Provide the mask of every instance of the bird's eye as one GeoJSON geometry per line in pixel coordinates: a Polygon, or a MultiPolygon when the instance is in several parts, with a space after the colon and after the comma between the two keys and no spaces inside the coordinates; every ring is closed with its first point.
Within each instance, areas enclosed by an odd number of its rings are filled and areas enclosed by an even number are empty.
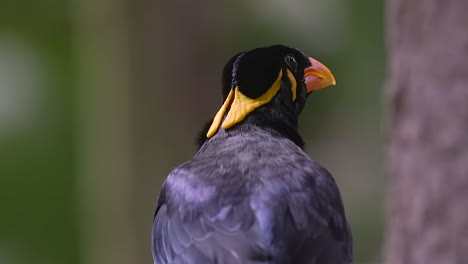
{"type": "Polygon", "coordinates": [[[285,57],[285,61],[289,68],[294,72],[296,72],[297,68],[297,63],[295,59],[292,55],[288,55],[285,57]]]}

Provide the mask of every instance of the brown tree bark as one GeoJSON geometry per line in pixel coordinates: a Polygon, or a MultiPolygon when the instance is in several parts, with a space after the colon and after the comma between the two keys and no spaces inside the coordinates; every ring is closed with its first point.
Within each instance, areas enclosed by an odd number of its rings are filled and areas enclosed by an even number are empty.
{"type": "Polygon", "coordinates": [[[385,252],[385,263],[390,264],[421,263],[428,264],[468,263],[468,12],[468,1],[464,0],[387,0],[387,21],[389,57],[389,82],[387,88],[387,101],[389,109],[390,190],[388,198],[388,227],[385,252]]]}

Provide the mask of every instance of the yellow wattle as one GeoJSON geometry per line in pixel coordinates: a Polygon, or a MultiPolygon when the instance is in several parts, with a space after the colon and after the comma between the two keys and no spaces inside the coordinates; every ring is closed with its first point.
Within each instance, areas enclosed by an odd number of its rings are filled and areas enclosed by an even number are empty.
{"type": "Polygon", "coordinates": [[[257,108],[271,101],[280,89],[280,84],[282,75],[282,71],[280,71],[279,75],[271,87],[267,92],[258,98],[252,99],[244,95],[239,91],[239,87],[237,87],[233,90],[235,91],[234,100],[228,113],[225,119],[222,124],[222,129],[227,129],[240,122],[244,120],[246,116],[257,108]]]}
{"type": "MultiPolygon", "coordinates": [[[[238,86],[232,89],[231,90],[222,106],[216,115],[207,133],[207,138],[212,137],[218,130],[221,124],[222,129],[227,129],[244,120],[246,116],[257,108],[271,101],[278,92],[280,88],[282,75],[282,71],[280,71],[277,78],[271,87],[268,89],[266,93],[255,99],[250,98],[241,93],[238,86]],[[230,108],[223,122],[222,119],[230,105],[230,108]]],[[[291,72],[288,70],[287,74],[292,83],[293,100],[295,100],[296,94],[296,82],[291,72]]]]}
{"type": "Polygon", "coordinates": [[[232,89],[231,89],[225,101],[220,109],[217,113],[213,120],[213,121],[207,133],[207,138],[209,138],[213,136],[217,131],[227,110],[231,103],[233,99],[234,93],[232,89]]]}

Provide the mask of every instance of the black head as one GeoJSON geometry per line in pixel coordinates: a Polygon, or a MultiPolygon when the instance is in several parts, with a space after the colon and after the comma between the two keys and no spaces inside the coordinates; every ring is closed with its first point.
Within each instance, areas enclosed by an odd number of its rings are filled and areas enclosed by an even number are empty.
{"type": "Polygon", "coordinates": [[[248,51],[239,53],[232,57],[225,66],[222,75],[222,92],[224,103],[215,117],[207,134],[208,138],[214,135],[220,127],[226,130],[257,115],[257,119],[267,119],[271,118],[267,113],[276,113],[276,117],[293,119],[291,124],[295,127],[297,118],[305,102],[308,92],[325,87],[335,82],[333,75],[326,67],[317,61],[306,56],[300,50],[280,45],[273,46],[258,48],[248,51]]]}
{"type": "MultiPolygon", "coordinates": [[[[239,56],[235,62],[232,75],[233,83],[234,87],[238,86],[240,91],[245,95],[251,98],[257,98],[266,93],[278,77],[279,72],[289,70],[293,73],[301,72],[301,76],[297,76],[300,81],[303,77],[303,71],[310,63],[307,58],[298,50],[283,46],[277,45],[274,46],[259,48],[246,52],[239,56]]],[[[287,78],[287,76],[283,76],[283,80],[287,78]]]]}

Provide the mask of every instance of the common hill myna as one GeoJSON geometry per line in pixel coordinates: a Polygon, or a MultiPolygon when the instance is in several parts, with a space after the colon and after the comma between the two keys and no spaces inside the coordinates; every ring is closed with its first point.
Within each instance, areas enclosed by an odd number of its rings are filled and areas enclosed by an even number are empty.
{"type": "Polygon", "coordinates": [[[346,219],[339,189],[331,174],[323,167],[309,157],[303,149],[304,143],[297,130],[299,116],[308,96],[314,91],[336,83],[328,68],[316,60],[305,56],[300,50],[280,45],[275,45],[239,53],[230,59],[223,70],[221,88],[224,103],[202,134],[199,150],[192,159],[180,165],[169,174],[160,191],[152,231],[152,251],[155,264],[260,264],[351,264],[353,260],[351,232],[346,219]]]}

